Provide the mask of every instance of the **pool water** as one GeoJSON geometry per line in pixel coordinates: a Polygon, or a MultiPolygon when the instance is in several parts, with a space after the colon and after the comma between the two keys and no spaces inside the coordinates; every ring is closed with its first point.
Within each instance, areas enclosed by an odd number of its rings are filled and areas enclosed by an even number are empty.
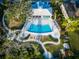
{"type": "Polygon", "coordinates": [[[40,7],[44,8],[42,9],[48,9],[51,13],[53,10],[51,6],[51,3],[47,1],[47,2],[38,1],[39,3],[39,4],[36,2],[32,2],[32,9],[36,9],[40,7]]]}
{"type": "Polygon", "coordinates": [[[30,28],[27,30],[30,32],[39,33],[43,33],[52,32],[52,31],[49,25],[39,25],[31,24],[30,28]]]}
{"type": "Polygon", "coordinates": [[[43,8],[50,8],[50,3],[46,2],[42,2],[38,1],[39,3],[39,4],[36,2],[32,2],[32,8],[38,8],[38,6],[41,6],[43,8]]]}

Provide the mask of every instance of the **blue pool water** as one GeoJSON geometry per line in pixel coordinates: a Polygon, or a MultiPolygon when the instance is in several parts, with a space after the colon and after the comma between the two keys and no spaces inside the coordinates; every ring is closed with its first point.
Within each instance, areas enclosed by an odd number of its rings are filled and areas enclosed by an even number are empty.
{"type": "Polygon", "coordinates": [[[51,32],[52,31],[49,25],[37,25],[31,24],[30,28],[28,30],[29,32],[40,33],[44,33],[51,32]]]}
{"type": "Polygon", "coordinates": [[[40,7],[39,6],[43,8],[43,9],[47,9],[52,12],[53,10],[51,6],[51,3],[47,1],[47,2],[38,1],[39,3],[39,4],[36,2],[32,2],[32,9],[36,9],[40,7]]]}
{"type": "Polygon", "coordinates": [[[38,5],[37,2],[32,2],[32,8],[38,8],[38,6],[41,6],[43,8],[50,8],[50,3],[46,2],[40,2],[40,0],[38,5]]]}

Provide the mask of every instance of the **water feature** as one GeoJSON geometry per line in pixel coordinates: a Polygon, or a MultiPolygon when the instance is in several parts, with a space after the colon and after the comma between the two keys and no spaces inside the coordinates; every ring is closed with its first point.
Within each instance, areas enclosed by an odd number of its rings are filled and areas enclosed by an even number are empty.
{"type": "Polygon", "coordinates": [[[39,25],[31,24],[30,28],[28,30],[29,32],[40,33],[52,32],[52,31],[49,25],[39,25]]]}
{"type": "Polygon", "coordinates": [[[48,52],[44,52],[43,57],[44,55],[44,59],[53,59],[53,55],[49,52],[47,51],[48,52]]]}

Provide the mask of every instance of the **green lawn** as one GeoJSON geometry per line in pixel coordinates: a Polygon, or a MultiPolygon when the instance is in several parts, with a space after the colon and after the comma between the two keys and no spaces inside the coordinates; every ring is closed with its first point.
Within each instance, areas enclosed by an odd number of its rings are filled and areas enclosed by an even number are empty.
{"type": "MultiPolygon", "coordinates": [[[[61,44],[57,45],[49,45],[51,44],[45,45],[48,51],[52,52],[52,53],[60,49],[60,48],[64,48],[63,47],[62,43],[63,45],[63,40],[61,38],[61,44]]],[[[54,37],[49,36],[48,38],[50,38],[48,40],[50,41],[57,42],[57,39],[52,38],[54,37]]]]}
{"type": "Polygon", "coordinates": [[[75,59],[79,59],[79,34],[74,32],[71,32],[67,34],[70,36],[70,44],[71,48],[74,53],[74,55],[75,59]]]}
{"type": "Polygon", "coordinates": [[[74,49],[79,50],[79,34],[72,32],[69,33],[70,39],[70,44],[72,49],[74,49]]]}

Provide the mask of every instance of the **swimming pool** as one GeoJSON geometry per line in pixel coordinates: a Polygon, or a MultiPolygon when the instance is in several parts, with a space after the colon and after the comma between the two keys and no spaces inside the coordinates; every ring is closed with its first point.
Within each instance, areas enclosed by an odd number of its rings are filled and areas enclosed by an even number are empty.
{"type": "Polygon", "coordinates": [[[29,32],[38,33],[43,33],[52,32],[52,30],[49,25],[42,25],[38,24],[40,25],[31,24],[30,28],[28,30],[29,32]]]}
{"type": "Polygon", "coordinates": [[[50,2],[45,2],[40,1],[36,2],[32,2],[32,8],[38,7],[36,8],[40,7],[39,6],[43,8],[50,8],[51,6],[50,2]]]}

